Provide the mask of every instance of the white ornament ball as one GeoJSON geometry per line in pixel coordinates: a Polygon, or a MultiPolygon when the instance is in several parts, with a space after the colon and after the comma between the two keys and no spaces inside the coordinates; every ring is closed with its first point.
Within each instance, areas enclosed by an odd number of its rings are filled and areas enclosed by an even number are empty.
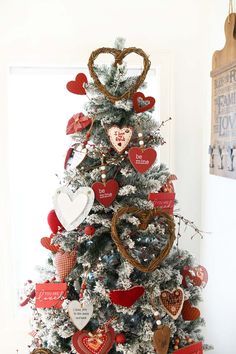
{"type": "Polygon", "coordinates": [[[156,323],[158,326],[161,325],[161,321],[159,320],[157,320],[156,323]]]}
{"type": "Polygon", "coordinates": [[[105,166],[101,166],[100,168],[101,170],[105,170],[107,168],[105,166]]]}
{"type": "Polygon", "coordinates": [[[139,145],[144,145],[144,141],[142,140],[140,140],[139,143],[139,145]]]}
{"type": "Polygon", "coordinates": [[[138,137],[142,137],[143,135],[143,133],[138,133],[138,137]]]}
{"type": "Polygon", "coordinates": [[[104,179],[106,178],[106,174],[102,174],[101,176],[103,180],[104,179]]]}

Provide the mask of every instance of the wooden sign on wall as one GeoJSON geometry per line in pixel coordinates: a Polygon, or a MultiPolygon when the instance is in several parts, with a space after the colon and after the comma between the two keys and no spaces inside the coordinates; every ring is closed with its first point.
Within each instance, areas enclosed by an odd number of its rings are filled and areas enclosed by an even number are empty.
{"type": "Polygon", "coordinates": [[[211,73],[212,81],[212,112],[211,135],[211,144],[209,148],[210,160],[210,173],[216,175],[236,179],[236,13],[231,13],[227,18],[225,22],[225,31],[226,41],[223,49],[214,53],[212,60],[212,69],[211,73]]]}

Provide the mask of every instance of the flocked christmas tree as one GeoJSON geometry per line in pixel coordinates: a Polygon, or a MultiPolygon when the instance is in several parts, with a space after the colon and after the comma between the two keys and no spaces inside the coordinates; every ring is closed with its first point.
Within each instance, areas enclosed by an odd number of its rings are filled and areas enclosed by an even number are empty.
{"type": "Polygon", "coordinates": [[[173,212],[175,194],[172,182],[175,178],[164,165],[159,163],[155,148],[165,143],[159,132],[164,123],[159,123],[151,117],[156,101],[151,97],[145,97],[141,92],[150,64],[149,58],[141,49],[133,48],[123,49],[124,41],[120,39],[115,42],[115,48],[101,48],[91,53],[88,66],[93,81],[89,83],[84,73],[78,74],[75,81],[67,83],[67,90],[79,95],[87,94],[89,98],[83,113],[75,114],[68,122],[67,131],[74,141],[66,156],[64,179],[53,197],[54,209],[48,214],[48,221],[53,233],[50,237],[41,239],[41,244],[50,251],[47,267],[41,269],[41,278],[38,284],[28,283],[25,290],[26,296],[21,305],[30,303],[33,311],[32,320],[33,338],[30,349],[39,354],[52,353],[120,353],[133,354],[156,353],[163,354],[175,352],[184,353],[202,353],[202,344],[205,349],[210,348],[202,342],[201,327],[204,323],[196,306],[200,300],[202,288],[207,284],[207,273],[205,268],[195,264],[192,255],[179,249],[176,240],[180,236],[182,223],[193,228],[196,233],[200,232],[191,222],[173,212]],[[128,77],[125,58],[129,53],[135,53],[143,58],[143,70],[139,77],[128,77]],[[100,53],[111,53],[114,57],[114,63],[111,67],[94,65],[95,60],[100,53]]]}

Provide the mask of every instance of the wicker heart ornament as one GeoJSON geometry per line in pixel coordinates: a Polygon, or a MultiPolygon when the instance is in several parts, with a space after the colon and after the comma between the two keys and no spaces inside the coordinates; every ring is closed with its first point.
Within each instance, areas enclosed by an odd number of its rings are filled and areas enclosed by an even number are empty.
{"type": "Polygon", "coordinates": [[[57,276],[59,280],[59,281],[63,282],[64,280],[70,273],[74,267],[76,263],[77,253],[75,250],[70,252],[64,252],[61,250],[56,253],[54,260],[54,265],[56,268],[57,276]]]}
{"type": "Polygon", "coordinates": [[[94,199],[94,194],[93,190],[89,187],[80,187],[77,191],[73,193],[68,187],[64,186],[57,190],[53,198],[54,208],[56,212],[57,216],[61,223],[67,231],[75,230],[83,221],[88,215],[93,205],[94,199]]]}
{"type": "Polygon", "coordinates": [[[143,210],[136,207],[123,207],[113,214],[112,222],[111,231],[112,238],[116,245],[121,255],[131,264],[136,268],[142,272],[151,272],[155,270],[168,255],[171,249],[175,239],[175,225],[172,217],[168,214],[164,212],[159,209],[143,210]],[[117,224],[120,218],[126,213],[131,214],[138,218],[140,221],[139,230],[145,230],[150,222],[156,217],[160,217],[162,224],[166,224],[167,234],[167,243],[156,258],[152,259],[148,265],[146,266],[142,264],[135,258],[130,254],[128,249],[122,241],[118,233],[117,224]]]}
{"type": "Polygon", "coordinates": [[[162,306],[169,315],[175,320],[178,318],[182,310],[184,301],[184,295],[183,290],[179,287],[172,291],[167,290],[162,291],[159,298],[160,302],[162,306]]]}
{"type": "Polygon", "coordinates": [[[116,151],[120,154],[125,150],[129,143],[131,139],[133,132],[133,128],[130,126],[125,126],[121,128],[117,127],[119,126],[114,125],[107,130],[107,133],[109,137],[111,144],[116,151]]]}
{"type": "Polygon", "coordinates": [[[115,333],[112,327],[110,326],[106,326],[106,327],[102,329],[98,329],[98,330],[92,333],[84,330],[76,332],[73,336],[72,339],[72,343],[74,348],[77,352],[79,354],[108,354],[113,345],[115,340],[115,333]]]}
{"type": "Polygon", "coordinates": [[[96,50],[92,52],[89,59],[88,66],[90,74],[93,79],[95,84],[102,93],[113,103],[117,101],[130,98],[133,94],[140,86],[144,81],[151,64],[146,53],[142,49],[133,47],[127,48],[121,50],[113,48],[108,48],[104,47],[96,50]],[[105,86],[101,82],[97,74],[94,69],[94,62],[100,54],[109,54],[113,55],[115,59],[114,66],[121,65],[125,57],[132,53],[134,53],[143,58],[143,70],[141,74],[137,79],[135,83],[130,87],[124,93],[119,96],[116,96],[110,93],[105,86]]]}

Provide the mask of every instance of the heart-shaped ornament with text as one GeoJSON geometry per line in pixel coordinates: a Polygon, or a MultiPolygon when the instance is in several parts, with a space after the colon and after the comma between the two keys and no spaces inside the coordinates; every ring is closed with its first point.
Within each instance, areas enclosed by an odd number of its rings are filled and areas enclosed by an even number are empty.
{"type": "Polygon", "coordinates": [[[56,269],[59,281],[64,282],[64,280],[70,273],[74,267],[76,263],[77,257],[77,251],[65,252],[61,250],[57,252],[54,259],[54,265],[56,269]]]}
{"type": "Polygon", "coordinates": [[[185,300],[183,305],[182,312],[182,316],[185,321],[193,321],[199,318],[200,316],[200,310],[196,307],[192,306],[189,300],[185,300]]]}
{"type": "Polygon", "coordinates": [[[184,301],[184,294],[183,290],[179,287],[172,291],[167,290],[162,291],[159,297],[160,302],[165,311],[175,320],[178,318],[182,310],[183,305],[184,301]]]}
{"type": "Polygon", "coordinates": [[[61,223],[67,231],[75,230],[83,221],[88,215],[93,205],[94,201],[94,191],[89,187],[80,187],[77,191],[73,193],[70,189],[64,186],[57,190],[53,198],[54,209],[55,209],[57,216],[61,223]]]}
{"type": "Polygon", "coordinates": [[[69,91],[75,94],[84,95],[86,95],[86,90],[85,92],[84,84],[88,82],[86,75],[82,73],[80,73],[75,77],[77,78],[73,81],[68,82],[66,86],[68,90],[69,91]]]}
{"type": "Polygon", "coordinates": [[[133,132],[133,128],[130,126],[125,126],[121,128],[117,127],[119,126],[114,125],[107,130],[107,133],[109,137],[111,144],[116,151],[120,154],[125,150],[129,143],[131,139],[133,132]]]}
{"type": "Polygon", "coordinates": [[[113,103],[117,101],[127,99],[131,97],[133,93],[137,90],[144,81],[151,64],[146,54],[142,49],[133,47],[127,48],[121,50],[114,48],[107,48],[103,47],[96,50],[92,52],[89,59],[88,66],[90,74],[93,79],[95,84],[102,93],[113,103]],[[114,66],[121,65],[125,57],[132,53],[134,53],[143,58],[143,70],[141,74],[137,79],[135,83],[119,96],[116,96],[110,93],[106,86],[102,84],[97,74],[94,69],[94,62],[100,54],[109,54],[113,55],[115,59],[114,66]]]}
{"type": "Polygon", "coordinates": [[[93,332],[92,333],[84,330],[76,332],[72,337],[72,344],[74,348],[77,352],[79,354],[108,354],[112,347],[115,341],[115,333],[112,327],[110,326],[106,326],[106,329],[98,329],[97,331],[93,332]]]}
{"type": "Polygon", "coordinates": [[[113,304],[118,305],[129,308],[130,307],[144,294],[145,290],[146,289],[142,286],[133,286],[132,288],[125,290],[114,290],[110,291],[109,296],[113,304]]]}
{"type": "Polygon", "coordinates": [[[123,258],[124,258],[137,269],[142,272],[151,272],[155,270],[168,255],[173,245],[175,238],[175,225],[172,217],[168,214],[164,212],[159,209],[143,210],[136,207],[123,207],[113,214],[111,230],[111,236],[123,258]],[[164,235],[167,235],[167,243],[160,252],[158,256],[154,256],[147,265],[142,264],[142,259],[138,259],[130,253],[129,248],[123,243],[121,238],[118,232],[118,225],[119,219],[125,214],[131,214],[139,219],[140,223],[138,227],[141,230],[146,230],[150,222],[157,217],[161,219],[160,223],[165,229],[164,235]]]}
{"type": "Polygon", "coordinates": [[[128,156],[131,163],[136,170],[140,173],[144,173],[149,170],[154,163],[156,159],[157,154],[155,150],[152,148],[148,148],[144,149],[137,147],[133,147],[129,149],[128,156]]]}
{"type": "Polygon", "coordinates": [[[56,245],[51,243],[52,239],[54,236],[54,234],[53,234],[49,237],[45,237],[41,238],[41,239],[40,243],[41,241],[42,246],[49,250],[53,252],[57,252],[59,250],[60,246],[56,245]]]}
{"type": "Polygon", "coordinates": [[[144,112],[152,108],[155,104],[155,100],[154,98],[150,96],[146,97],[145,96],[143,93],[139,92],[135,92],[133,95],[132,100],[133,98],[133,104],[135,112],[138,113],[144,112]]]}
{"type": "Polygon", "coordinates": [[[159,327],[158,327],[157,331],[156,329],[153,335],[153,345],[155,349],[158,354],[167,354],[168,352],[169,347],[170,339],[171,332],[169,327],[164,325],[159,327]]]}
{"type": "Polygon", "coordinates": [[[69,303],[68,310],[71,320],[76,327],[80,330],[82,330],[87,324],[92,316],[93,312],[93,305],[91,302],[87,302],[74,300],[69,303]]]}
{"type": "Polygon", "coordinates": [[[119,186],[116,180],[112,179],[102,183],[104,182],[97,182],[93,183],[92,188],[95,194],[95,197],[97,201],[101,204],[106,207],[108,207],[112,204],[115,199],[117,195],[119,190],[119,186]]]}

